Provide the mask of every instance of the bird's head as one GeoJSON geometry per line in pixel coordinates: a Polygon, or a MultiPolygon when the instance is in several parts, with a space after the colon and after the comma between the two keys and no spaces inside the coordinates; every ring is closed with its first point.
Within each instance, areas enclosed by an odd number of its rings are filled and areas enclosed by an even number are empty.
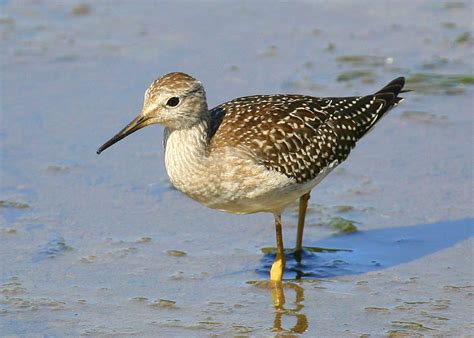
{"type": "Polygon", "coordinates": [[[124,128],[97,150],[98,154],[122,139],[136,131],[146,126],[153,124],[161,124],[168,128],[173,130],[189,128],[198,123],[207,116],[208,110],[205,92],[201,82],[188,75],[183,73],[175,72],[166,75],[153,82],[145,92],[143,107],[141,113],[124,128]]]}

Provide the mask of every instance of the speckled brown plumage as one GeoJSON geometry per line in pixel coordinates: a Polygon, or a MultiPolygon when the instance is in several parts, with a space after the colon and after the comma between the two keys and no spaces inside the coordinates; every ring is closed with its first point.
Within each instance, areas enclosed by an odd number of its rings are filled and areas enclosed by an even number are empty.
{"type": "Polygon", "coordinates": [[[377,93],[369,96],[320,98],[298,95],[264,95],[241,97],[220,105],[210,111],[212,119],[210,131],[210,151],[220,147],[238,147],[245,150],[259,163],[271,170],[275,170],[301,183],[313,179],[327,167],[336,165],[345,160],[356,143],[391,108],[402,100],[398,96],[404,84],[404,78],[397,78],[377,93]]]}

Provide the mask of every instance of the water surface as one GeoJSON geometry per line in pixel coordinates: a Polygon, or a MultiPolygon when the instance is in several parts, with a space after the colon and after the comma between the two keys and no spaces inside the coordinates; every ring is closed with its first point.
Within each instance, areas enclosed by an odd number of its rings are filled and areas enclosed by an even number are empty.
{"type": "MultiPolygon", "coordinates": [[[[417,1],[351,2],[186,2],[147,1],[105,2],[0,1],[1,76],[0,163],[0,331],[2,335],[78,335],[267,336],[290,333],[312,336],[353,336],[394,334],[458,336],[472,332],[473,258],[473,156],[473,76],[472,3],[464,2],[417,1]],[[237,216],[206,209],[170,187],[163,165],[162,128],[155,125],[131,136],[98,157],[94,150],[134,117],[141,108],[144,90],[156,78],[170,71],[185,71],[204,82],[210,107],[241,95],[285,92],[325,96],[366,94],[375,91],[397,76],[405,75],[413,92],[405,94],[406,100],[361,141],[348,160],[323,181],[312,193],[304,244],[310,248],[338,249],[318,253],[308,250],[298,266],[289,252],[285,283],[280,289],[265,283],[272,255],[261,250],[275,245],[271,214],[237,216]],[[339,234],[330,225],[335,216],[355,221],[357,233],[339,234]]],[[[286,246],[292,248],[296,233],[297,209],[289,208],[283,219],[286,246]]]]}

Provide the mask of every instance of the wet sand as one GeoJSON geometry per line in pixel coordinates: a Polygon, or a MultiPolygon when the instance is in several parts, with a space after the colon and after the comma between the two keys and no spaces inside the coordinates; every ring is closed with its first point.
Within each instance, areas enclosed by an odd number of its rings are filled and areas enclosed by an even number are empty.
{"type": "MultiPolygon", "coordinates": [[[[473,329],[473,117],[473,43],[471,2],[422,1],[301,3],[247,2],[101,2],[0,1],[0,37],[2,52],[0,81],[0,334],[26,336],[128,335],[193,336],[266,336],[292,334],[327,337],[469,335],[473,329]],[[349,158],[312,192],[304,242],[307,248],[301,266],[294,263],[291,253],[282,289],[266,283],[275,240],[271,214],[236,216],[207,209],[171,188],[164,170],[161,126],[153,126],[133,135],[98,157],[94,150],[139,113],[145,88],[156,78],[171,71],[185,71],[204,82],[210,107],[239,96],[261,93],[299,93],[320,96],[358,95],[377,90],[397,76],[407,76],[407,88],[414,89],[354,150],[349,158]],[[338,219],[354,220],[355,233],[342,233],[333,226],[338,219]]],[[[285,246],[292,248],[296,234],[297,213],[294,206],[283,215],[285,246]]]]}

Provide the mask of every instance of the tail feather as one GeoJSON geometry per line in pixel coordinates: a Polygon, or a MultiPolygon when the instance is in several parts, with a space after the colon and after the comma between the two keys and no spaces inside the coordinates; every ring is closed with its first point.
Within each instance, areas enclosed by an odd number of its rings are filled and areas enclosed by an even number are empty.
{"type": "Polygon", "coordinates": [[[393,80],[383,88],[377,92],[374,95],[386,93],[390,93],[395,96],[397,96],[402,90],[405,84],[405,78],[403,77],[399,77],[393,80]]]}
{"type": "Polygon", "coordinates": [[[390,110],[403,100],[403,98],[398,96],[401,93],[411,91],[409,90],[402,90],[405,84],[405,77],[398,77],[389,83],[384,87],[371,96],[371,97],[375,98],[375,102],[378,103],[379,107],[377,110],[377,113],[375,117],[366,128],[360,131],[360,137],[361,137],[368,133],[379,120],[390,110]]]}
{"type": "Polygon", "coordinates": [[[395,79],[388,84],[383,88],[374,94],[375,98],[378,100],[384,100],[387,105],[386,109],[382,109],[386,111],[403,99],[397,96],[402,92],[407,92],[402,90],[405,84],[405,77],[400,77],[395,79]]]}
{"type": "Polygon", "coordinates": [[[387,112],[404,99],[399,96],[402,91],[405,81],[404,77],[399,77],[389,83],[380,90],[371,95],[357,97],[339,98],[330,98],[331,102],[336,102],[336,106],[341,107],[335,111],[325,123],[337,136],[337,150],[334,154],[338,159],[338,164],[346,159],[349,154],[351,149],[356,145],[357,141],[364,137],[387,112]]]}

